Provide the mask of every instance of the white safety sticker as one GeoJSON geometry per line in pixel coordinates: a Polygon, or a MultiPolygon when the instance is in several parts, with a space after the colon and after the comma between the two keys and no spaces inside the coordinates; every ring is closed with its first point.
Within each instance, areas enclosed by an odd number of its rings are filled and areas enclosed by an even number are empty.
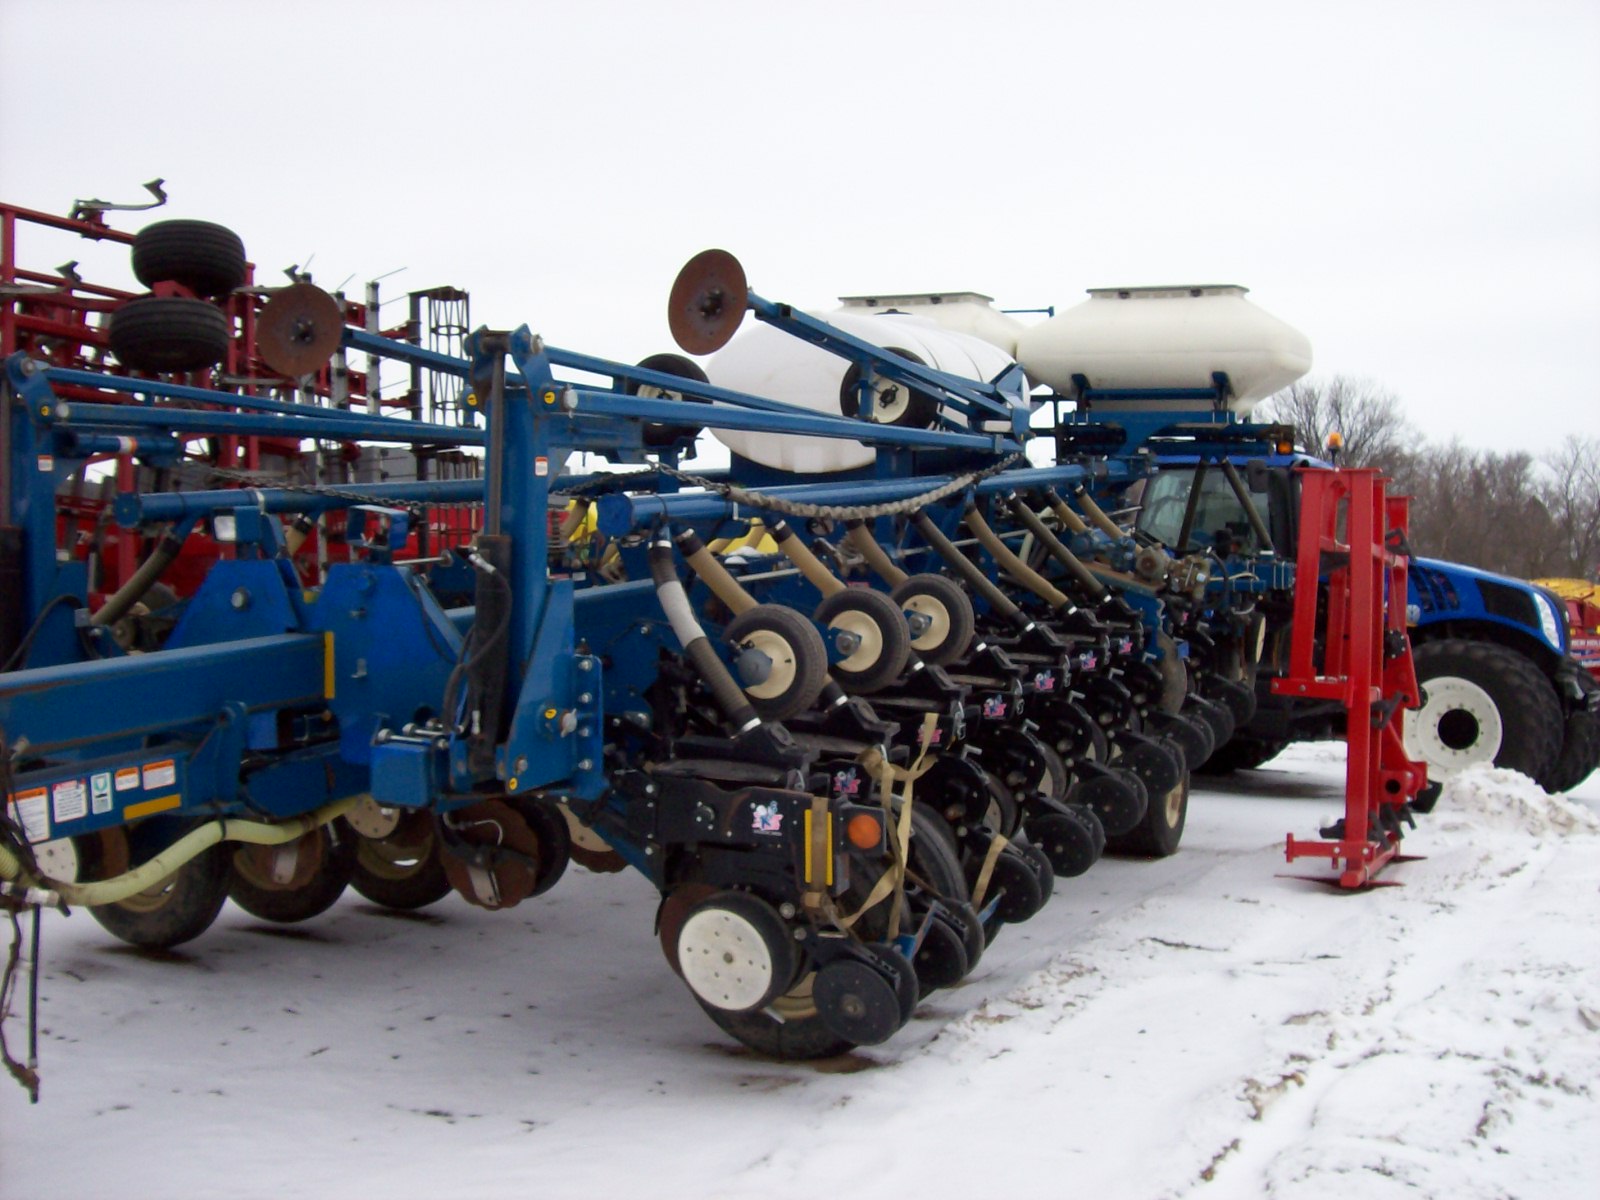
{"type": "Polygon", "coordinates": [[[147,764],[142,769],[142,786],[146,791],[173,786],[176,781],[175,760],[163,760],[147,764]]]}
{"type": "Polygon", "coordinates": [[[59,824],[80,819],[88,814],[88,793],[85,780],[80,778],[56,782],[51,788],[54,819],[59,824]]]}
{"type": "Polygon", "coordinates": [[[112,810],[112,776],[110,772],[96,773],[90,777],[91,811],[98,816],[112,810]]]}
{"type": "Polygon", "coordinates": [[[10,799],[13,820],[21,826],[25,836],[31,844],[50,840],[47,788],[38,788],[15,794],[10,799]]]}
{"type": "Polygon", "coordinates": [[[140,773],[137,767],[118,768],[114,774],[115,790],[119,792],[123,791],[136,790],[140,787],[140,773]]]}
{"type": "Polygon", "coordinates": [[[54,457],[50,455],[39,455],[37,458],[37,466],[40,473],[51,473],[54,469],[54,457]]]}
{"type": "Polygon", "coordinates": [[[544,477],[548,475],[549,471],[549,461],[547,456],[536,456],[535,461],[535,475],[538,477],[544,477]]]}

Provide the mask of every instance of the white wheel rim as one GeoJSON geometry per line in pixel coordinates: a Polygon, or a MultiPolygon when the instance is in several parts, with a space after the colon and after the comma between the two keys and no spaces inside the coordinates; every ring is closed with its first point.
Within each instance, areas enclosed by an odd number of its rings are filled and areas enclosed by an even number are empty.
{"type": "Polygon", "coordinates": [[[744,686],[744,692],[758,699],[774,699],[786,693],[795,680],[798,668],[793,648],[780,634],[766,630],[754,630],[741,641],[741,647],[754,649],[765,655],[771,661],[771,669],[767,679],[758,684],[744,686]]]}
{"type": "Polygon", "coordinates": [[[928,625],[920,636],[912,640],[913,647],[919,651],[934,649],[943,645],[949,636],[952,622],[947,607],[932,596],[916,595],[903,602],[901,606],[904,610],[918,614],[927,619],[928,625]]]}
{"type": "Polygon", "coordinates": [[[684,979],[699,998],[714,1007],[729,1011],[747,1011],[762,1003],[773,983],[774,967],[772,953],[759,929],[744,917],[728,909],[713,907],[696,912],[685,923],[678,937],[678,958],[684,979]]]}
{"type": "Polygon", "coordinates": [[[872,418],[876,423],[892,424],[905,414],[910,404],[910,390],[898,384],[890,383],[877,389],[874,396],[874,409],[872,418]]]}
{"type": "Polygon", "coordinates": [[[1454,676],[1441,676],[1424,682],[1426,698],[1419,712],[1405,714],[1404,742],[1408,756],[1426,763],[1431,775],[1448,776],[1480,763],[1492,764],[1504,741],[1504,727],[1496,704],[1484,689],[1470,680],[1454,676]],[[1452,745],[1462,739],[1444,728],[1451,717],[1459,724],[1463,715],[1477,722],[1477,734],[1469,745],[1452,745]]]}
{"type": "Polygon", "coordinates": [[[858,637],[859,643],[855,651],[840,660],[837,665],[846,671],[861,672],[868,670],[880,660],[884,647],[883,634],[878,625],[868,614],[860,612],[844,612],[830,621],[829,628],[850,633],[858,637]]]}

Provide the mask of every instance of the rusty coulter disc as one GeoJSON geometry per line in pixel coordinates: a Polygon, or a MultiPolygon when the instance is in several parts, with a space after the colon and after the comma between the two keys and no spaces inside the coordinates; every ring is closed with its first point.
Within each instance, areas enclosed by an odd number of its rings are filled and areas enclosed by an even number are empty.
{"type": "Polygon", "coordinates": [[[669,300],[669,327],[676,344],[688,354],[703,355],[717,351],[730,340],[741,324],[747,304],[748,292],[745,274],[738,260],[726,250],[713,249],[700,252],[683,267],[674,283],[669,300]]]}
{"type": "Polygon", "coordinates": [[[264,363],[277,373],[296,378],[316,371],[328,362],[341,343],[344,324],[340,305],[331,295],[312,284],[298,283],[276,291],[257,317],[256,328],[257,352],[264,363]]]}

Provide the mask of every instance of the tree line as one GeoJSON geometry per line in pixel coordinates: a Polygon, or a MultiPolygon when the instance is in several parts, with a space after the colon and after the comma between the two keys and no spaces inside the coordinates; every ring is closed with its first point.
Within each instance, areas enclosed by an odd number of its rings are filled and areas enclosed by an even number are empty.
{"type": "Polygon", "coordinates": [[[1326,380],[1304,380],[1268,399],[1251,418],[1293,425],[1299,443],[1313,454],[1323,453],[1330,431],[1343,436],[1342,464],[1380,467],[1390,478],[1389,492],[1412,496],[1410,542],[1416,553],[1523,578],[1560,577],[1595,580],[1600,572],[1600,437],[1569,434],[1558,449],[1540,457],[1518,450],[1475,449],[1456,439],[1443,443],[1428,441],[1405,417],[1398,396],[1370,380],[1338,375],[1326,380]]]}

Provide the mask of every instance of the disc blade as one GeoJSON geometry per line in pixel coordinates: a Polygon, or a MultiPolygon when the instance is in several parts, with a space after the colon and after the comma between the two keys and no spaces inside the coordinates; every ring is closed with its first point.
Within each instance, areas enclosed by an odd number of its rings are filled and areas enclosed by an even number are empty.
{"type": "Polygon", "coordinates": [[[687,353],[699,355],[712,353],[727,343],[741,324],[747,304],[748,292],[745,274],[738,260],[726,250],[713,249],[700,252],[683,267],[674,283],[669,300],[669,327],[676,344],[687,353]]]}
{"type": "Polygon", "coordinates": [[[256,347],[261,360],[276,373],[297,378],[315,371],[325,365],[341,343],[344,321],[339,303],[326,292],[312,284],[299,283],[275,291],[256,319],[256,347]]]}

